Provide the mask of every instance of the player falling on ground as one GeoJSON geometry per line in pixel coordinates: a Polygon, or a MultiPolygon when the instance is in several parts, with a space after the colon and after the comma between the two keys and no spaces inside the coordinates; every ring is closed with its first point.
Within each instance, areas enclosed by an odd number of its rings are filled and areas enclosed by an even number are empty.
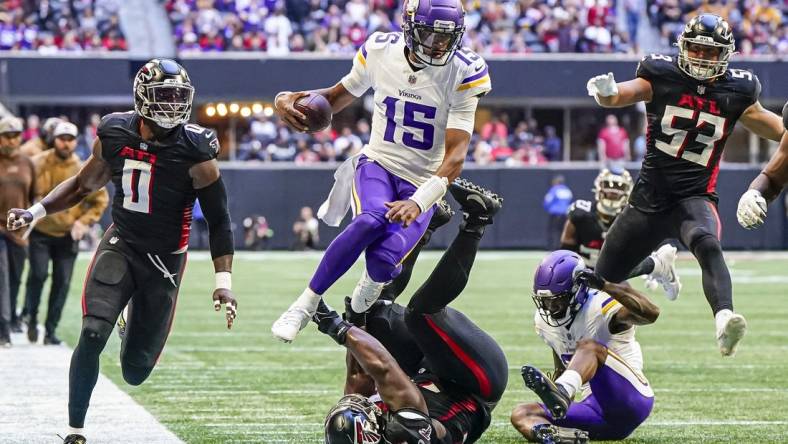
{"type": "MultiPolygon", "coordinates": [[[[632,178],[626,169],[615,167],[603,169],[595,179],[593,190],[596,202],[578,199],[571,205],[561,238],[561,248],[579,253],[589,268],[594,268],[609,228],[627,204],[633,185],[632,178]]],[[[654,288],[661,283],[668,299],[675,300],[680,292],[681,284],[675,269],[676,248],[671,245],[665,244],[646,258],[632,270],[627,279],[642,275],[647,277],[647,287],[654,288]]]]}
{"type": "Polygon", "coordinates": [[[122,310],[128,303],[129,312],[120,355],[123,378],[131,385],[140,385],[150,375],[165,344],[173,320],[178,291],[184,272],[193,204],[198,197],[210,229],[210,248],[216,274],[216,289],[212,295],[216,311],[226,304],[227,328],[231,327],[236,314],[236,302],[232,294],[230,277],[233,254],[233,240],[225,190],[216,159],[220,147],[215,132],[187,122],[191,112],[194,91],[186,71],[171,59],[154,59],[144,65],[136,75],[133,88],[135,111],[105,115],[98,128],[92,155],[77,175],[61,184],[29,210],[9,210],[8,229],[18,229],[49,214],[68,209],[112,179],[115,189],[112,211],[114,225],[107,230],[89,267],[82,298],[83,317],[82,330],[71,360],[69,379],[69,433],[65,440],[66,444],[85,444],[84,421],[91,395],[99,373],[99,357],[122,310]]]}
{"type": "MultiPolygon", "coordinates": [[[[767,205],[777,197],[788,183],[788,132],[782,139],[778,149],[760,174],[753,180],[748,189],[740,198],[737,210],[737,219],[741,226],[747,229],[756,229],[764,223],[767,211],[767,205]]],[[[788,131],[788,101],[782,109],[783,127],[788,131]]]]}
{"type": "Polygon", "coordinates": [[[678,238],[696,257],[702,270],[703,290],[715,317],[718,346],[723,356],[732,356],[746,329],[745,317],[733,312],[731,278],[723,257],[720,241],[721,227],[717,209],[716,184],[723,147],[737,120],[758,136],[779,141],[784,131],[781,119],[757,102],[761,88],[757,77],[748,70],[728,69],[728,61],[734,51],[733,31],[727,22],[717,15],[703,14],[690,20],[678,40],[678,57],[653,54],[643,58],[637,68],[637,79],[616,84],[611,73],[589,79],[588,92],[604,107],[623,107],[642,101],[646,102],[648,125],[647,152],[628,206],[617,219],[609,231],[597,262],[596,271],[609,282],[623,282],[634,267],[667,238],[678,238]]]}
{"type": "Polygon", "coordinates": [[[545,257],[536,270],[532,296],[537,308],[534,318],[537,333],[553,351],[555,372],[552,379],[535,367],[527,365],[521,369],[526,386],[535,392],[544,403],[519,404],[512,412],[511,421],[515,428],[529,440],[549,444],[588,442],[588,438],[598,440],[617,440],[626,438],[650,415],[654,401],[654,393],[642,372],[643,360],[640,346],[635,338],[635,326],[656,322],[660,310],[645,295],[627,285],[606,282],[586,266],[579,254],[566,250],[558,250],[545,257]],[[587,382],[592,392],[580,402],[571,402],[587,382]]]}
{"type": "MultiPolygon", "coordinates": [[[[463,314],[447,305],[459,296],[466,285],[484,229],[501,205],[500,198],[465,181],[451,185],[451,192],[462,204],[464,216],[459,232],[427,280],[415,293],[407,307],[385,300],[377,301],[365,316],[354,313],[347,300],[348,320],[367,329],[354,327],[321,302],[314,319],[320,329],[348,349],[345,395],[330,411],[325,421],[325,442],[329,444],[421,443],[448,444],[477,442],[490,424],[492,411],[504,392],[508,378],[508,365],[503,352],[494,340],[463,314]]],[[[394,281],[397,289],[403,290],[408,280],[399,277],[394,281]]]]}
{"type": "MultiPolygon", "coordinates": [[[[475,112],[479,98],[492,89],[487,66],[483,59],[468,49],[459,49],[464,31],[464,11],[460,0],[410,0],[403,3],[403,33],[372,33],[354,58],[352,71],[333,87],[316,91],[326,97],[336,114],[370,89],[374,89],[374,107],[370,142],[362,151],[361,156],[350,160],[337,171],[337,182],[327,202],[328,211],[319,214],[329,225],[338,225],[351,202],[355,217],[348,227],[330,244],[308,286],[290,307],[272,326],[273,335],[284,341],[292,341],[300,329],[305,327],[327,289],[350,268],[362,252],[366,252],[366,269],[352,296],[353,308],[362,313],[377,299],[383,286],[400,273],[402,261],[423,235],[433,213],[434,206],[444,195],[450,182],[461,173],[473,129],[475,112]]],[[[307,93],[287,93],[277,95],[276,109],[286,123],[298,130],[305,130],[304,115],[294,109],[294,102],[307,93]]]]}

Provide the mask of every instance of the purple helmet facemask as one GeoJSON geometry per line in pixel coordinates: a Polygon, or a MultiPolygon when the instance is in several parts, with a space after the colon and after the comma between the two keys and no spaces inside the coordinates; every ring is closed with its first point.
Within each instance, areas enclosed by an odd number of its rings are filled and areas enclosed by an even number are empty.
{"type": "Polygon", "coordinates": [[[547,324],[556,327],[565,325],[571,322],[587,298],[587,289],[575,282],[575,278],[578,273],[586,268],[585,262],[577,253],[567,250],[558,250],[551,253],[541,261],[535,273],[532,297],[540,315],[547,324]]]}
{"type": "Polygon", "coordinates": [[[419,61],[432,66],[445,66],[460,46],[465,29],[464,22],[465,13],[461,0],[406,0],[403,9],[403,30],[406,45],[419,61]]]}

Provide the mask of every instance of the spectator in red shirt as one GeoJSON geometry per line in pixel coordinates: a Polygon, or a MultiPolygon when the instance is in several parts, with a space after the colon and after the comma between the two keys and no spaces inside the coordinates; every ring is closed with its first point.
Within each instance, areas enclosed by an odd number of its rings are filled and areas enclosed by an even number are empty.
{"type": "Polygon", "coordinates": [[[618,118],[611,114],[606,117],[606,126],[601,129],[597,137],[597,144],[599,160],[602,164],[617,163],[631,160],[630,147],[630,141],[626,130],[618,125],[618,118]]]}
{"type": "Polygon", "coordinates": [[[504,115],[497,115],[492,118],[492,120],[484,124],[481,131],[481,138],[486,141],[489,141],[495,137],[498,137],[504,139],[508,139],[508,126],[507,128],[508,118],[504,115]]]}

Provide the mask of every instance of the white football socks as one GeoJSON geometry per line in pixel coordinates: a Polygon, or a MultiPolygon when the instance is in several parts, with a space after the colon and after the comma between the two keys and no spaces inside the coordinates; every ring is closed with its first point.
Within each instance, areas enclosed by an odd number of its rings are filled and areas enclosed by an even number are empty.
{"type": "Polygon", "coordinates": [[[728,321],[734,314],[731,310],[727,309],[722,309],[715,314],[715,318],[716,330],[718,335],[723,330],[726,325],[728,321]]]}
{"type": "Polygon", "coordinates": [[[573,398],[582,385],[582,380],[581,376],[577,371],[573,370],[567,369],[555,380],[556,384],[561,385],[565,389],[568,394],[570,398],[573,398]]]}
{"type": "Polygon", "coordinates": [[[83,436],[85,436],[84,428],[76,428],[69,426],[67,429],[67,435],[75,434],[83,436]]]}
{"type": "Polygon", "coordinates": [[[292,305],[297,306],[303,308],[309,312],[313,314],[316,310],[319,302],[321,298],[321,295],[319,295],[307,287],[292,305]]]}

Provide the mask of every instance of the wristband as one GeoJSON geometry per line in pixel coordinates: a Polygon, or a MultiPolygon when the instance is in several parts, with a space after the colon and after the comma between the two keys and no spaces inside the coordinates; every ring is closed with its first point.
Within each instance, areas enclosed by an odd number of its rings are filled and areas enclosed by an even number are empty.
{"type": "Polygon", "coordinates": [[[223,289],[232,290],[232,280],[230,272],[215,272],[215,289],[223,289]]]}
{"type": "Polygon", "coordinates": [[[30,207],[27,211],[29,211],[33,216],[33,222],[34,222],[46,216],[47,213],[45,207],[39,202],[30,207]]]}
{"type": "Polygon", "coordinates": [[[440,177],[432,175],[426,182],[419,186],[409,199],[413,201],[418,205],[422,212],[425,212],[443,198],[448,188],[448,179],[445,177],[440,177]]]}

